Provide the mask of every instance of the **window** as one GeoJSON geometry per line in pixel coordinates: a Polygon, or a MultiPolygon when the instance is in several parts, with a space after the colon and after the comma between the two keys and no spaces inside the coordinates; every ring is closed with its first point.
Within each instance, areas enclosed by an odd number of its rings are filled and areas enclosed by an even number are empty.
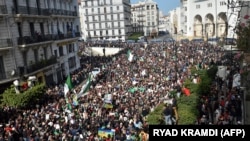
{"type": "Polygon", "coordinates": [[[150,22],[148,22],[148,26],[150,26],[150,22]]]}
{"type": "Polygon", "coordinates": [[[74,52],[74,50],[72,44],[69,44],[68,47],[68,52],[70,53],[74,52]]]}
{"type": "Polygon", "coordinates": [[[71,57],[68,59],[69,69],[71,69],[75,67],[76,67],[76,60],[74,55],[73,57],[71,57]]]}
{"type": "Polygon", "coordinates": [[[22,37],[23,36],[22,31],[22,29],[21,22],[18,22],[17,25],[18,25],[18,29],[19,37],[22,37]]]}
{"type": "Polygon", "coordinates": [[[196,5],[196,9],[200,9],[200,5],[196,5]]]}
{"type": "Polygon", "coordinates": [[[85,9],[85,13],[88,14],[88,9],[85,9]]]}
{"type": "MultiPolygon", "coordinates": [[[[38,62],[39,60],[38,61],[39,57],[38,59],[39,54],[38,53],[38,49],[34,49],[33,52],[34,50],[34,56],[35,62],[38,62]]],[[[40,58],[43,59],[45,58],[40,58]]]]}
{"type": "Polygon", "coordinates": [[[208,7],[212,7],[212,3],[208,3],[207,6],[208,7]]]}
{"type": "Polygon", "coordinates": [[[59,56],[63,56],[64,55],[63,50],[63,46],[59,46],[59,56]]]}
{"type": "Polygon", "coordinates": [[[110,7],[110,11],[113,12],[113,7],[110,7]]]}
{"type": "Polygon", "coordinates": [[[154,24],[156,23],[152,22],[152,26],[156,25],[154,24]]]}
{"type": "Polygon", "coordinates": [[[4,63],[3,58],[4,57],[0,56],[0,80],[3,79],[5,79],[6,78],[5,71],[4,63]]]}
{"type": "Polygon", "coordinates": [[[54,50],[54,53],[55,57],[59,57],[58,56],[57,50],[54,50]]]}
{"type": "Polygon", "coordinates": [[[184,7],[185,11],[187,11],[187,7],[184,7]]]}
{"type": "MultiPolygon", "coordinates": [[[[226,2],[225,1],[221,1],[220,4],[220,6],[226,5],[226,2]]],[[[240,2],[240,1],[239,0],[239,2],[240,2]]]]}

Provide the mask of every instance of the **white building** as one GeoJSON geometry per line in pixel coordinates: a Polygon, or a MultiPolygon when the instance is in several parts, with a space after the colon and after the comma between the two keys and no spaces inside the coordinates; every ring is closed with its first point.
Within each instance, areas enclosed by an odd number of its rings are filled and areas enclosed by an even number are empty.
{"type": "Polygon", "coordinates": [[[0,38],[0,84],[3,85],[8,83],[11,84],[15,80],[25,76],[36,76],[39,80],[47,83],[48,84],[61,81],[63,77],[74,71],[80,67],[80,62],[77,54],[78,48],[78,39],[80,36],[78,11],[77,0],[50,0],[46,1],[40,0],[0,0],[0,31],[1,29],[0,38]]]}
{"type": "MultiPolygon", "coordinates": [[[[183,30],[186,35],[190,37],[197,38],[214,38],[216,37],[235,38],[232,30],[235,26],[235,22],[234,21],[238,14],[238,13],[231,11],[227,4],[228,0],[186,0],[181,0],[182,13],[181,15],[182,21],[187,23],[182,23],[183,30]]],[[[230,1],[237,1],[235,0],[229,0],[230,1]]]]}
{"type": "Polygon", "coordinates": [[[181,34],[183,29],[182,25],[181,24],[181,9],[182,8],[179,7],[175,8],[173,11],[172,9],[169,13],[171,26],[170,24],[170,33],[173,34],[181,34]]]}
{"type": "Polygon", "coordinates": [[[182,28],[183,34],[186,35],[187,33],[188,26],[187,23],[187,19],[188,15],[186,15],[190,12],[187,10],[191,10],[186,8],[189,6],[187,4],[189,3],[187,1],[189,0],[181,0],[180,4],[181,3],[180,9],[181,11],[181,23],[180,23],[182,28]]]}
{"type": "Polygon", "coordinates": [[[164,15],[161,10],[159,13],[159,28],[158,26],[159,31],[166,31],[164,32],[168,31],[169,33],[170,26],[170,22],[169,15],[164,15]]]}
{"type": "Polygon", "coordinates": [[[143,32],[144,34],[144,36],[154,36],[158,34],[158,30],[159,14],[159,9],[157,3],[152,0],[145,0],[143,1],[139,1],[138,3],[134,4],[132,4],[131,8],[132,14],[132,18],[133,32],[143,32]]]}
{"type": "Polygon", "coordinates": [[[82,26],[81,27],[83,38],[87,39],[96,40],[126,40],[128,35],[132,32],[131,23],[131,9],[130,0],[81,0],[81,4],[79,6],[82,26]]]}

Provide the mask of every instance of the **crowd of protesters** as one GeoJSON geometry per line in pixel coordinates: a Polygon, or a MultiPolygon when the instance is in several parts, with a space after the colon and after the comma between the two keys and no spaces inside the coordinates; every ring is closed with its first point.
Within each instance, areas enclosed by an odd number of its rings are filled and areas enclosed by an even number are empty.
{"type": "MultiPolygon", "coordinates": [[[[197,66],[197,69],[205,69],[209,68],[211,64],[218,62],[223,63],[220,59],[224,54],[222,48],[205,43],[194,43],[190,42],[176,45],[171,43],[139,44],[122,44],[126,47],[114,56],[87,56],[82,58],[82,68],[70,75],[75,88],[65,95],[63,89],[64,82],[48,88],[44,97],[41,102],[27,109],[16,109],[12,107],[4,107],[0,113],[0,140],[19,141],[119,141],[148,141],[148,128],[147,115],[151,112],[161,103],[168,101],[164,115],[165,124],[173,124],[178,121],[178,117],[176,101],[182,94],[181,90],[183,83],[186,79],[195,79],[196,77],[191,74],[191,67],[197,66]],[[84,83],[82,80],[87,79],[89,73],[93,67],[100,67],[102,70],[94,79],[90,88],[87,93],[78,98],[78,104],[73,104],[74,94],[80,91],[84,83]],[[115,134],[110,134],[106,137],[101,137],[97,134],[99,129],[111,130],[115,134]],[[105,107],[105,94],[112,94],[111,106],[105,107]],[[174,90],[177,90],[178,95],[172,97],[169,93],[174,90]],[[134,57],[129,58],[130,54],[134,57]],[[174,107],[174,115],[172,111],[174,107]]],[[[230,72],[227,80],[222,80],[218,78],[212,88],[213,95],[201,98],[201,104],[199,110],[201,114],[197,121],[197,124],[235,124],[235,122],[240,121],[240,109],[239,90],[230,86],[230,82],[226,81],[233,75],[233,71],[230,72]]],[[[86,48],[91,44],[85,44],[86,48]]],[[[230,70],[238,70],[233,67],[230,70]]]]}

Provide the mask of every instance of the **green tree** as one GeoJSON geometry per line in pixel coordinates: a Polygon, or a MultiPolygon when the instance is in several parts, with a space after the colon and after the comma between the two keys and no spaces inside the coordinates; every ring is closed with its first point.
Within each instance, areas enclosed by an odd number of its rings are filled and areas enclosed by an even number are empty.
{"type": "Polygon", "coordinates": [[[1,100],[1,106],[8,106],[12,107],[23,108],[29,105],[31,105],[35,104],[44,96],[45,92],[45,84],[41,83],[42,84],[38,84],[31,88],[19,94],[16,94],[13,84],[10,88],[6,89],[2,95],[1,100]]]}
{"type": "Polygon", "coordinates": [[[249,43],[250,37],[250,20],[249,20],[245,23],[239,23],[236,27],[237,41],[236,39],[237,44],[237,48],[241,50],[248,51],[249,51],[250,47],[250,41],[249,43]]]}

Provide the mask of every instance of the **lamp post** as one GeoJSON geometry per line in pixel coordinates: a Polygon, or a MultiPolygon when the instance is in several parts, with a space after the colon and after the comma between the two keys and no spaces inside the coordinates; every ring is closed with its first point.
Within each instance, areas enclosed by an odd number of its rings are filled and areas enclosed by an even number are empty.
{"type": "Polygon", "coordinates": [[[178,42],[174,41],[173,37],[172,39],[172,43],[174,48],[175,54],[175,61],[174,59],[175,65],[175,79],[176,83],[178,78],[177,76],[178,70],[177,62],[178,64],[177,55],[177,46],[178,48],[177,43],[178,42]]]}

